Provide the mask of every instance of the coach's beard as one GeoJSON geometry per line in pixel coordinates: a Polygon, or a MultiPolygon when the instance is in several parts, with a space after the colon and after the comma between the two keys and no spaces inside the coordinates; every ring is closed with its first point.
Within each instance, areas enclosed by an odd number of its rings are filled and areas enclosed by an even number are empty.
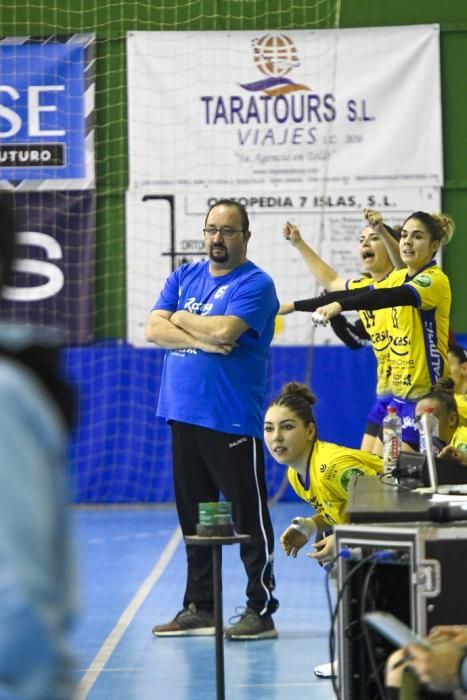
{"type": "Polygon", "coordinates": [[[224,246],[220,245],[216,245],[211,247],[209,251],[209,258],[214,262],[218,262],[225,263],[228,259],[228,251],[224,246]]]}

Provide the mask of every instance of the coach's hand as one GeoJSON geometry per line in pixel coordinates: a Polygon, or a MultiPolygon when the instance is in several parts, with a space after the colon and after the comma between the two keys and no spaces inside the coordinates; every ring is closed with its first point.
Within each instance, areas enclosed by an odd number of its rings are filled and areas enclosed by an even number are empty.
{"type": "Polygon", "coordinates": [[[211,343],[198,339],[194,339],[195,346],[197,349],[207,353],[213,353],[218,354],[227,355],[231,352],[234,347],[238,346],[237,342],[233,344],[225,343],[211,343]]]}

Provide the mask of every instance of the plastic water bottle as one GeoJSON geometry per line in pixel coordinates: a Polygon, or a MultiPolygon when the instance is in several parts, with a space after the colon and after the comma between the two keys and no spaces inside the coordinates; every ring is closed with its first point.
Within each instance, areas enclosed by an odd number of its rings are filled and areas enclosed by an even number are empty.
{"type": "Polygon", "coordinates": [[[420,435],[420,452],[427,455],[427,443],[425,431],[423,427],[424,422],[431,434],[433,449],[433,453],[435,456],[439,454],[439,448],[435,444],[436,440],[432,440],[439,437],[439,423],[437,417],[433,412],[433,408],[431,407],[425,409],[424,413],[426,417],[425,421],[420,421],[419,427],[420,435]]]}
{"type": "Polygon", "coordinates": [[[401,450],[402,436],[402,425],[401,420],[394,406],[388,406],[386,415],[383,421],[383,451],[384,473],[389,475],[396,468],[401,450]]]}

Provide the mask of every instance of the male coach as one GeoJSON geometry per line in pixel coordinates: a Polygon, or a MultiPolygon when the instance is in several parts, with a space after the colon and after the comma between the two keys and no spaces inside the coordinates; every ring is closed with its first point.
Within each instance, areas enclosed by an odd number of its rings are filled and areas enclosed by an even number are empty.
{"type": "MultiPolygon", "coordinates": [[[[205,219],[204,240],[209,260],[183,265],[170,275],[150,314],[146,331],[148,340],[166,349],[157,413],[171,425],[175,495],[178,515],[184,536],[195,535],[199,502],[218,501],[220,492],[231,503],[234,523],[238,532],[251,535],[249,543],[240,545],[240,554],[248,577],[246,610],[224,634],[229,640],[277,638],[272,615],[279,605],[273,594],[275,586],[273,571],[273,532],[267,503],[262,442],[262,430],[268,354],[279,304],[272,279],[246,257],[250,234],[248,216],[244,207],[234,200],[220,200],[210,208],[205,219]]],[[[182,609],[171,622],[153,627],[153,634],[159,637],[214,634],[211,550],[205,547],[187,546],[187,580],[182,609]]]]}

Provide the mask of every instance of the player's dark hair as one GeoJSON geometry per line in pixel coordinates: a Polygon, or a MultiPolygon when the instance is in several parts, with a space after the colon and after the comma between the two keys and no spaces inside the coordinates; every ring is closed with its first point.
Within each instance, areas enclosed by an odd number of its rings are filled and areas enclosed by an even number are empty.
{"type": "Polygon", "coordinates": [[[457,425],[459,421],[458,407],[454,395],[454,381],[449,377],[440,379],[438,383],[432,386],[428,392],[422,396],[419,400],[429,399],[437,402],[444,408],[446,413],[455,413],[457,417],[457,425]]]}
{"type": "Polygon", "coordinates": [[[293,412],[307,426],[311,423],[317,425],[312,411],[312,406],[316,403],[316,399],[307,385],[297,382],[289,382],[283,386],[279,395],[271,402],[270,406],[285,406],[293,412]]]}
{"type": "Polygon", "coordinates": [[[453,344],[448,347],[448,352],[455,356],[461,364],[467,362],[467,350],[459,345],[453,344]]]}
{"type": "Polygon", "coordinates": [[[439,213],[429,213],[421,211],[417,211],[413,213],[403,222],[403,228],[409,219],[415,219],[421,222],[425,227],[433,240],[440,241],[442,245],[446,245],[451,239],[454,233],[455,227],[454,221],[447,214],[439,213]]]}
{"type": "Polygon", "coordinates": [[[249,218],[246,209],[243,204],[235,200],[226,198],[227,199],[221,199],[215,202],[209,209],[206,215],[205,220],[205,226],[208,217],[211,211],[216,207],[222,205],[227,207],[231,207],[236,209],[240,217],[242,231],[245,233],[249,232],[249,218]]]}

